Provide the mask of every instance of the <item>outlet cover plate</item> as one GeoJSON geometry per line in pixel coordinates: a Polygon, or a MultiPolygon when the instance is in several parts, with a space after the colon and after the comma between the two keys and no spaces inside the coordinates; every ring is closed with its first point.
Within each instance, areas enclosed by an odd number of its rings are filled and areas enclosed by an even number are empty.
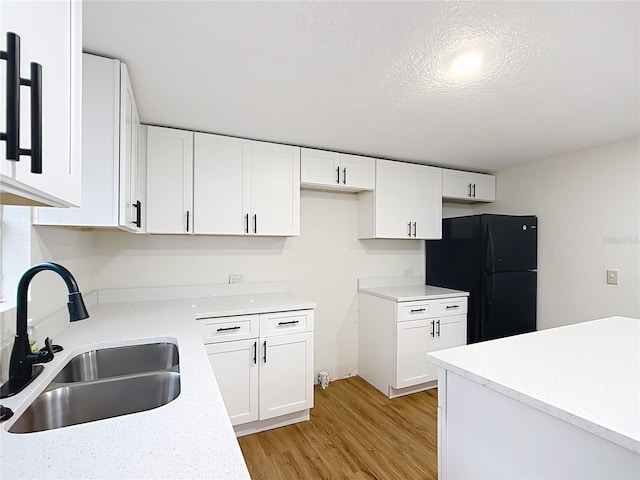
{"type": "Polygon", "coordinates": [[[243,283],[243,275],[241,274],[232,274],[230,275],[229,276],[229,284],[236,284],[243,283]]]}
{"type": "Polygon", "coordinates": [[[619,270],[615,269],[610,269],[606,271],[607,277],[607,284],[612,285],[619,285],[619,270]]]}

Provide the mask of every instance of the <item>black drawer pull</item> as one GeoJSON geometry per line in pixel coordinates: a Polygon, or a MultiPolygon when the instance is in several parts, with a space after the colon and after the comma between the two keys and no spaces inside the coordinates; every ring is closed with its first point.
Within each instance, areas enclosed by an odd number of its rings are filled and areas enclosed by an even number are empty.
{"type": "Polygon", "coordinates": [[[227,331],[239,330],[242,327],[238,326],[233,326],[235,327],[222,327],[217,329],[218,332],[227,331]]]}
{"type": "Polygon", "coordinates": [[[449,309],[455,309],[460,308],[460,305],[447,305],[446,307],[447,311],[449,309]]]}
{"type": "Polygon", "coordinates": [[[299,322],[299,320],[292,320],[294,321],[279,322],[278,325],[289,325],[298,324],[299,322]]]}
{"type": "Polygon", "coordinates": [[[423,312],[427,309],[423,308],[419,308],[421,309],[411,309],[410,312],[413,313],[423,312]]]}

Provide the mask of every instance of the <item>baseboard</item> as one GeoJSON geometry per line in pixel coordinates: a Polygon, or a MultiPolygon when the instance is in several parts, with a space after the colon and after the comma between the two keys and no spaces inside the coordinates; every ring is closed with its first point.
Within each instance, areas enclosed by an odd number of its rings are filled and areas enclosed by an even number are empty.
{"type": "Polygon", "coordinates": [[[300,412],[296,412],[266,420],[262,420],[234,426],[236,437],[241,437],[247,435],[294,424],[303,421],[308,421],[310,417],[310,413],[309,408],[300,412]]]}
{"type": "Polygon", "coordinates": [[[402,388],[398,389],[389,386],[389,392],[388,394],[389,398],[394,398],[419,392],[435,388],[438,386],[437,380],[409,387],[402,388]]]}

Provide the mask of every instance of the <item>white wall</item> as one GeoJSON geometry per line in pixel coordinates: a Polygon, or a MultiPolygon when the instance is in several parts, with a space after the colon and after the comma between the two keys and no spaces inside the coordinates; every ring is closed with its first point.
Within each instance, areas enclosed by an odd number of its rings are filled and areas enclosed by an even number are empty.
{"type": "Polygon", "coordinates": [[[227,283],[229,274],[243,274],[245,282],[288,280],[290,292],[304,297],[317,304],[315,331],[315,370],[327,370],[332,379],[357,373],[357,278],[373,276],[402,276],[406,270],[413,270],[414,275],[424,275],[424,242],[416,240],[357,240],[357,196],[353,194],[321,192],[303,190],[301,196],[301,237],[289,238],[139,235],[122,232],[94,232],[91,266],[96,269],[94,288],[113,288],[227,283]]]}
{"type": "Polygon", "coordinates": [[[552,158],[497,172],[497,202],[474,208],[474,213],[533,214],[538,215],[538,328],[542,329],[614,315],[640,316],[640,167],[640,140],[637,138],[552,158]],[[607,285],[605,271],[610,268],[620,269],[620,286],[607,285]]]}

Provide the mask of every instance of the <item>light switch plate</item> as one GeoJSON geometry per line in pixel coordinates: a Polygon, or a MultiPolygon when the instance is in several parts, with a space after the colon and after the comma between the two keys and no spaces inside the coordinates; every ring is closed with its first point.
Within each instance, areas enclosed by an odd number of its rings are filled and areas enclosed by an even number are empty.
{"type": "Polygon", "coordinates": [[[607,284],[614,285],[619,285],[619,270],[615,269],[610,269],[606,271],[607,277],[607,284]]]}

